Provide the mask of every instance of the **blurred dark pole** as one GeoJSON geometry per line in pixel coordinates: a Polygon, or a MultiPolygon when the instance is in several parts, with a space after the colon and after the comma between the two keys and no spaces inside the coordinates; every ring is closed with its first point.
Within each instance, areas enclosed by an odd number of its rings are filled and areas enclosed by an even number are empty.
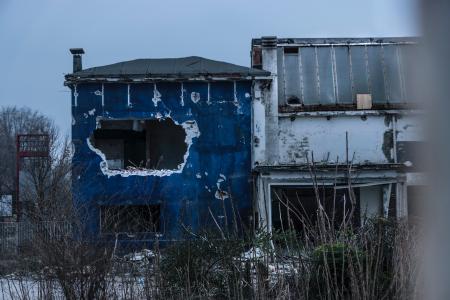
{"type": "Polygon", "coordinates": [[[421,82],[417,94],[428,107],[426,129],[431,142],[428,153],[424,159],[428,162],[432,170],[429,197],[423,199],[426,203],[429,222],[427,228],[427,234],[425,240],[426,251],[425,262],[425,299],[450,299],[450,154],[450,0],[421,0],[423,38],[422,42],[423,50],[419,61],[421,66],[420,73],[421,82]]]}

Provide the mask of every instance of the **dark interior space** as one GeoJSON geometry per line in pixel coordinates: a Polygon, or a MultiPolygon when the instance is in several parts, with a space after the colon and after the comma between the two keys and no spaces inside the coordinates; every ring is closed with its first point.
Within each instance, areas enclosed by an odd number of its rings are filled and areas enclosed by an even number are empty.
{"type": "Polygon", "coordinates": [[[185,142],[186,134],[182,126],[176,124],[170,119],[162,120],[102,120],[98,129],[95,130],[91,138],[94,147],[98,149],[105,155],[109,169],[126,169],[130,167],[138,168],[157,169],[177,169],[180,164],[184,161],[184,155],[187,150],[187,146],[185,142]]]}
{"type": "Polygon", "coordinates": [[[108,160],[122,160],[122,167],[118,167],[118,165],[109,165],[110,168],[115,169],[126,168],[131,166],[134,167],[144,167],[146,159],[145,146],[145,131],[140,132],[131,130],[121,129],[98,129],[94,131],[95,147],[101,150],[105,155],[108,160]]]}
{"type": "Polygon", "coordinates": [[[424,216],[423,211],[424,213],[424,200],[426,199],[426,195],[425,186],[417,185],[413,186],[407,186],[407,197],[408,217],[410,222],[418,221],[424,216]]]}
{"type": "Polygon", "coordinates": [[[149,164],[147,167],[154,169],[177,169],[179,165],[184,161],[184,155],[187,150],[187,146],[185,142],[186,134],[184,130],[180,125],[176,125],[171,119],[166,119],[161,121],[155,120],[147,121],[146,126],[148,133],[148,151],[147,156],[149,160],[149,164]]]}
{"type": "Polygon", "coordinates": [[[128,206],[103,206],[100,208],[101,218],[101,233],[135,233],[158,232],[160,231],[160,205],[132,205],[128,206]]]}
{"type": "MultiPolygon", "coordinates": [[[[319,187],[319,197],[317,197],[313,188],[309,186],[305,187],[293,186],[278,186],[272,188],[272,225],[274,230],[279,230],[283,231],[290,230],[301,232],[305,226],[316,224],[318,211],[318,198],[328,217],[332,221],[334,215],[334,227],[339,227],[345,217],[347,221],[352,208],[349,193],[347,189],[338,189],[334,190],[334,187],[319,187]]],[[[353,189],[356,199],[356,203],[354,207],[351,223],[355,226],[359,226],[360,221],[359,202],[359,189],[355,188],[353,189]]]]}
{"type": "Polygon", "coordinates": [[[397,199],[396,190],[397,186],[396,184],[392,184],[391,192],[389,201],[388,212],[388,218],[396,219],[397,217],[397,199]]]}
{"type": "Polygon", "coordinates": [[[397,141],[397,158],[399,162],[403,163],[407,162],[411,162],[413,168],[417,171],[423,171],[427,169],[425,160],[422,158],[427,156],[427,152],[428,146],[426,142],[420,141],[397,141]]]}

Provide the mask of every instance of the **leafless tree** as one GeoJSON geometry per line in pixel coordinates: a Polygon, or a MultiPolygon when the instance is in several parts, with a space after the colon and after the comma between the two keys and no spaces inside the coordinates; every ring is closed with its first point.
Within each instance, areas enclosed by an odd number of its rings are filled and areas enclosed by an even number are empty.
{"type": "Polygon", "coordinates": [[[14,191],[15,165],[16,157],[16,134],[49,134],[53,149],[56,149],[56,146],[59,142],[59,132],[53,121],[37,111],[24,107],[19,108],[14,106],[7,106],[3,107],[0,107],[0,194],[12,194],[14,191]]]}

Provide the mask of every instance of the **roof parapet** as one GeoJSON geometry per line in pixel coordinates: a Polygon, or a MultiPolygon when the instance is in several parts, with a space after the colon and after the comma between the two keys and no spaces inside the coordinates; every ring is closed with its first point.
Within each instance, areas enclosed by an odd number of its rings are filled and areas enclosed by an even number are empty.
{"type": "Polygon", "coordinates": [[[261,45],[262,43],[262,47],[267,48],[273,48],[277,46],[277,37],[275,36],[265,36],[260,40],[262,40],[261,45]]]}

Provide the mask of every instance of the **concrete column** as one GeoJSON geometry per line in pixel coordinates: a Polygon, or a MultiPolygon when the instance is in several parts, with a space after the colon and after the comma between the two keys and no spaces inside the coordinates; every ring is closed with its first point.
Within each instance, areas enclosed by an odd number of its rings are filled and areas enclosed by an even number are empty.
{"type": "Polygon", "coordinates": [[[252,166],[254,167],[266,164],[266,126],[265,107],[263,99],[263,82],[256,81],[253,87],[252,115],[252,166]]]}
{"type": "Polygon", "coordinates": [[[397,202],[396,204],[397,218],[400,219],[404,218],[408,216],[407,201],[407,186],[405,182],[398,182],[396,186],[396,190],[397,202]]]}
{"type": "Polygon", "coordinates": [[[270,198],[266,198],[266,192],[267,186],[266,182],[263,177],[259,174],[257,178],[257,202],[259,221],[258,219],[259,227],[260,228],[268,230],[270,229],[271,222],[269,202],[270,198]]]}
{"type": "Polygon", "coordinates": [[[276,164],[278,160],[278,150],[279,152],[278,143],[278,91],[277,68],[277,37],[262,37],[262,66],[264,70],[271,72],[272,81],[268,90],[264,95],[265,112],[266,122],[265,126],[266,134],[266,160],[268,164],[276,164]]]}

